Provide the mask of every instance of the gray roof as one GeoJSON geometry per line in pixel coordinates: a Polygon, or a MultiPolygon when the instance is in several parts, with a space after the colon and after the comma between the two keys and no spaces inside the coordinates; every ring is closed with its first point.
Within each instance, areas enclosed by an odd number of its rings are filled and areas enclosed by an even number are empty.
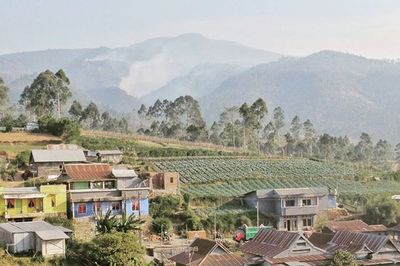
{"type": "Polygon", "coordinates": [[[64,239],[68,239],[69,237],[61,230],[57,228],[55,230],[51,230],[35,231],[36,234],[40,239],[45,240],[51,240],[64,239]]]}
{"type": "Polygon", "coordinates": [[[289,188],[275,189],[261,190],[257,190],[256,193],[257,197],[261,198],[272,197],[279,197],[298,196],[302,196],[300,195],[309,196],[320,196],[324,195],[328,193],[328,189],[325,187],[309,187],[307,188],[289,188]]]}
{"type": "Polygon", "coordinates": [[[82,150],[32,150],[31,156],[32,156],[33,161],[37,163],[44,162],[86,162],[86,159],[82,150]]]}
{"type": "Polygon", "coordinates": [[[2,191],[3,194],[25,194],[40,193],[39,189],[36,187],[15,187],[11,188],[5,187],[2,191]]]}
{"type": "Polygon", "coordinates": [[[128,178],[138,177],[137,173],[133,170],[125,169],[112,169],[112,174],[117,178],[130,177],[128,178]]]}
{"type": "Polygon", "coordinates": [[[13,233],[35,232],[40,238],[44,240],[61,239],[65,239],[69,238],[64,232],[55,226],[43,221],[34,221],[32,222],[4,223],[0,223],[0,228],[8,232],[13,233]]]}
{"type": "Polygon", "coordinates": [[[101,155],[99,156],[106,155],[121,155],[123,154],[122,151],[118,150],[98,150],[97,153],[101,155]]]}

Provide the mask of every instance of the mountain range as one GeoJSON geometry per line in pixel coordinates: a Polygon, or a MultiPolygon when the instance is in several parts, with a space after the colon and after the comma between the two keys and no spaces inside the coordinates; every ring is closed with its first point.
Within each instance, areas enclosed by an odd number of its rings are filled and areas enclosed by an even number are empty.
{"type": "Polygon", "coordinates": [[[346,134],[355,139],[364,131],[377,138],[385,138],[394,143],[400,142],[400,64],[381,60],[375,60],[355,55],[331,51],[322,51],[303,57],[289,57],[267,51],[256,49],[225,40],[212,40],[198,34],[185,34],[174,37],[164,37],[152,39],[126,47],[114,48],[70,49],[49,50],[0,55],[0,75],[11,89],[11,99],[16,101],[24,87],[30,84],[37,74],[46,69],[56,71],[62,67],[70,78],[74,95],[83,103],[94,101],[104,108],[109,108],[119,112],[130,112],[142,103],[150,104],[157,99],[167,98],[171,100],[181,95],[191,95],[199,100],[204,115],[209,123],[217,119],[220,112],[226,107],[252,101],[262,96],[267,102],[271,113],[273,107],[280,106],[286,111],[287,121],[297,114],[303,120],[310,118],[320,133],[346,134]]]}

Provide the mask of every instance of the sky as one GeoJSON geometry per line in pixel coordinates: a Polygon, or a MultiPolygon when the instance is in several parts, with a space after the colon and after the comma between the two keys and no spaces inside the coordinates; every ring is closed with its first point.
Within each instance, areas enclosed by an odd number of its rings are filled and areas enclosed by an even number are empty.
{"type": "Polygon", "coordinates": [[[322,0],[204,0],[114,0],[70,0],[66,1],[56,0],[0,0],[0,54],[58,48],[84,48],[105,46],[110,47],[128,46],[146,39],[163,36],[174,36],[189,32],[200,33],[210,38],[235,41],[253,47],[287,55],[300,56],[323,50],[334,50],[356,54],[372,58],[400,58],[400,0],[334,0],[330,1],[322,0]]]}

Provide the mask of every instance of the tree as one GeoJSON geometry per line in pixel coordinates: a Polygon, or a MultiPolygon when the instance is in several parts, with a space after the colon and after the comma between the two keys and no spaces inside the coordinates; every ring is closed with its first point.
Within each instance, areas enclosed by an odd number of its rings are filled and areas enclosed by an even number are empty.
{"type": "Polygon", "coordinates": [[[82,109],[82,105],[76,100],[74,100],[68,112],[72,117],[74,120],[75,121],[79,121],[79,120],[82,115],[83,110],[82,109]]]}
{"type": "Polygon", "coordinates": [[[360,137],[360,141],[358,143],[355,148],[355,152],[357,157],[357,160],[362,161],[370,161],[370,160],[372,156],[373,149],[373,145],[372,141],[370,137],[367,133],[363,132],[360,137]]]}
{"type": "Polygon", "coordinates": [[[166,217],[158,217],[154,219],[153,220],[152,225],[152,229],[155,233],[160,234],[162,234],[166,232],[170,232],[172,229],[172,223],[170,219],[166,217]]]}
{"type": "Polygon", "coordinates": [[[384,162],[389,159],[389,156],[391,148],[390,144],[385,140],[380,139],[376,144],[373,149],[373,157],[375,162],[384,162]]]}
{"type": "Polygon", "coordinates": [[[273,118],[274,124],[276,131],[277,136],[279,136],[279,134],[280,130],[284,127],[285,124],[284,123],[285,118],[284,111],[281,107],[277,106],[273,111],[273,118]]]}
{"type": "Polygon", "coordinates": [[[290,132],[293,137],[296,140],[294,141],[299,141],[300,139],[300,134],[302,125],[301,124],[299,117],[297,115],[292,119],[291,123],[290,132]]]}
{"type": "Polygon", "coordinates": [[[304,132],[304,141],[306,146],[307,154],[310,155],[314,152],[313,151],[312,149],[316,141],[316,132],[312,123],[308,118],[303,124],[304,132]]]}
{"type": "Polygon", "coordinates": [[[217,122],[216,123],[215,120],[210,129],[210,136],[209,136],[211,143],[218,144],[220,144],[221,140],[220,139],[220,127],[217,122]]]}
{"type": "Polygon", "coordinates": [[[400,143],[398,143],[395,148],[395,158],[397,162],[400,162],[400,143]]]}
{"type": "Polygon", "coordinates": [[[399,220],[400,216],[400,208],[397,202],[389,197],[385,196],[378,196],[368,200],[365,209],[365,214],[363,219],[370,224],[383,224],[389,226],[397,224],[399,220]]]}
{"type": "Polygon", "coordinates": [[[54,111],[57,110],[59,118],[61,114],[61,107],[72,95],[69,89],[69,80],[62,69],[55,74],[49,70],[46,70],[38,75],[32,83],[31,85],[26,87],[21,95],[19,102],[26,107],[26,109],[33,111],[38,117],[46,115],[53,115],[54,111]]]}
{"type": "Polygon", "coordinates": [[[0,111],[8,102],[8,94],[9,90],[7,86],[4,83],[3,79],[1,77],[0,80],[0,111]]]}
{"type": "Polygon", "coordinates": [[[114,233],[108,233],[95,236],[93,240],[87,244],[82,255],[88,258],[89,265],[94,265],[107,266],[112,265],[121,266],[126,265],[139,266],[146,265],[144,259],[145,250],[143,246],[140,245],[138,237],[131,233],[116,232],[114,233]]]}
{"type": "Polygon", "coordinates": [[[96,104],[92,102],[82,111],[81,121],[83,121],[87,122],[89,127],[92,129],[96,129],[99,125],[100,120],[100,116],[99,111],[96,104]]]}
{"type": "Polygon", "coordinates": [[[350,252],[342,250],[337,250],[334,254],[332,261],[327,265],[332,266],[355,266],[359,265],[355,262],[355,260],[353,256],[350,252]]]}

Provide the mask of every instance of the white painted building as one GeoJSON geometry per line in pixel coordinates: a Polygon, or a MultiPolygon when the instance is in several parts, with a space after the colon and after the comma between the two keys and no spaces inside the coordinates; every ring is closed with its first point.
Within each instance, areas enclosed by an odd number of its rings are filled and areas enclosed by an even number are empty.
{"type": "Polygon", "coordinates": [[[59,228],[43,221],[35,221],[31,222],[7,223],[0,223],[0,243],[12,253],[26,252],[31,250],[35,252],[41,253],[43,257],[61,256],[65,258],[65,253],[66,245],[65,240],[70,238],[59,228]]]}

